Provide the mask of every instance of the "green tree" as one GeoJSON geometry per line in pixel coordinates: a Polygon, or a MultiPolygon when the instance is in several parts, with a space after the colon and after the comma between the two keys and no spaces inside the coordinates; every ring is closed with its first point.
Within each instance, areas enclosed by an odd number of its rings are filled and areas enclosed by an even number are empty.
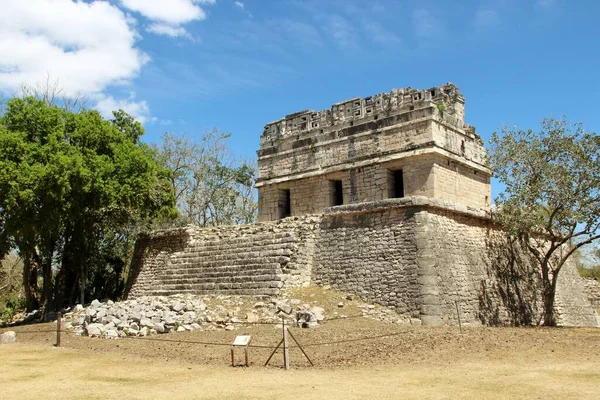
{"type": "Polygon", "coordinates": [[[21,277],[23,266],[22,259],[14,252],[12,252],[0,261],[0,325],[3,320],[10,322],[16,309],[20,307],[23,300],[21,277]]]}
{"type": "Polygon", "coordinates": [[[554,305],[557,281],[560,270],[577,249],[590,244],[600,237],[600,137],[595,133],[586,132],[581,124],[573,124],[564,119],[543,119],[541,132],[513,128],[504,128],[501,135],[494,133],[491,141],[490,162],[496,176],[505,186],[505,190],[495,201],[497,206],[496,219],[509,233],[515,235],[532,254],[539,263],[544,303],[544,325],[555,326],[554,305]]]}
{"type": "Polygon", "coordinates": [[[587,278],[595,279],[600,281],[600,247],[596,246],[592,246],[585,249],[586,251],[584,252],[580,250],[576,251],[573,255],[577,268],[579,272],[582,277],[587,278]]]}
{"type": "Polygon", "coordinates": [[[10,99],[6,104],[6,110],[0,121],[0,242],[4,254],[11,248],[17,249],[23,260],[23,282],[28,310],[42,304],[47,311],[75,301],[78,294],[94,293],[96,288],[92,286],[86,290],[86,282],[98,282],[96,275],[102,275],[111,264],[123,266],[125,254],[121,253],[119,262],[114,261],[116,242],[130,242],[131,225],[149,225],[153,218],[172,218],[175,214],[172,191],[168,181],[169,172],[158,163],[154,151],[139,140],[144,128],[123,112],[118,110],[113,121],[104,120],[98,112],[82,110],[76,113],[30,97],[10,99]],[[42,290],[37,289],[38,275],[42,278],[42,290]]]}
{"type": "Polygon", "coordinates": [[[177,225],[193,224],[200,226],[212,226],[255,222],[257,214],[257,206],[255,188],[256,168],[254,164],[244,160],[238,160],[228,146],[227,141],[230,135],[214,130],[205,133],[198,143],[185,136],[176,136],[170,133],[165,133],[159,146],[155,147],[164,166],[172,171],[171,180],[180,217],[176,222],[177,225]]]}

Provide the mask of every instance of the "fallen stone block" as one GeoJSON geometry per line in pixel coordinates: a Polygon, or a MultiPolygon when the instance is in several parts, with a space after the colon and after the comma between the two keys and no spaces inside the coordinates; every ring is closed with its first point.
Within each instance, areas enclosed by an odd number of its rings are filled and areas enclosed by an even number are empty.
{"type": "Polygon", "coordinates": [[[6,344],[15,343],[16,341],[16,332],[12,331],[7,331],[0,335],[0,344],[6,344]]]}

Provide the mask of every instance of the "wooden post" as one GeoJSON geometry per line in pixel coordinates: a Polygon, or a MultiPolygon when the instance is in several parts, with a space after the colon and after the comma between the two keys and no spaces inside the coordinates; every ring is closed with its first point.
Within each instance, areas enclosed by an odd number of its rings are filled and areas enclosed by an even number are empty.
{"type": "Polygon", "coordinates": [[[85,303],[85,284],[86,278],[85,271],[85,267],[83,263],[81,263],[80,266],[80,304],[84,305],[85,303]]]}
{"type": "Polygon", "coordinates": [[[234,349],[232,346],[231,351],[231,363],[232,367],[235,366],[234,363],[234,349]]]}
{"type": "Polygon", "coordinates": [[[311,365],[312,366],[314,366],[313,362],[311,360],[302,347],[298,341],[294,336],[291,331],[288,330],[288,332],[301,351],[307,359],[311,365]]]}
{"type": "Polygon", "coordinates": [[[460,316],[460,312],[459,308],[458,301],[455,301],[455,305],[456,305],[458,321],[459,325],[460,332],[462,335],[462,326],[460,316]]]}
{"type": "Polygon", "coordinates": [[[282,344],[283,343],[283,339],[279,341],[279,342],[270,355],[265,364],[266,367],[269,363],[271,359],[276,352],[282,344]]]}
{"type": "Polygon", "coordinates": [[[60,347],[61,345],[61,336],[62,320],[62,316],[61,312],[57,312],[57,332],[56,343],[56,347],[60,347]]]}
{"type": "Polygon", "coordinates": [[[284,366],[285,370],[289,370],[289,362],[288,345],[287,328],[286,326],[284,317],[282,317],[283,342],[284,349],[283,347],[284,366]]]}
{"type": "Polygon", "coordinates": [[[249,367],[249,363],[248,350],[248,344],[245,348],[245,361],[246,367],[249,367]]]}

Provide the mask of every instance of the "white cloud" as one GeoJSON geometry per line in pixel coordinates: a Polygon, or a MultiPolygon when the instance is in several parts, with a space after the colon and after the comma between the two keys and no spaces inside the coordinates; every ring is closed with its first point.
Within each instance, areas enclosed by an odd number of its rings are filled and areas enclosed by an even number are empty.
{"type": "Polygon", "coordinates": [[[239,1],[234,1],[234,5],[240,10],[244,12],[251,18],[253,18],[253,16],[250,12],[245,10],[245,5],[243,2],[239,1]]]}
{"type": "Polygon", "coordinates": [[[313,24],[287,19],[278,19],[267,22],[267,25],[260,24],[256,24],[257,29],[262,29],[260,32],[261,36],[260,41],[264,43],[268,39],[273,40],[283,47],[288,43],[292,42],[295,46],[299,45],[308,48],[323,46],[323,40],[317,28],[313,24]]]}
{"type": "Polygon", "coordinates": [[[161,35],[164,35],[172,37],[187,36],[189,35],[186,30],[182,27],[173,26],[168,24],[158,23],[153,23],[147,27],[147,31],[150,32],[161,35]]]}
{"type": "Polygon", "coordinates": [[[345,11],[348,16],[352,17],[354,24],[362,28],[361,36],[368,39],[377,44],[385,46],[394,46],[401,43],[401,38],[394,32],[386,27],[382,22],[390,15],[394,15],[394,8],[386,9],[381,3],[364,2],[360,4],[350,3],[345,5],[345,11]]]}
{"type": "Polygon", "coordinates": [[[189,36],[182,25],[198,20],[203,20],[207,17],[204,10],[200,5],[207,5],[214,4],[217,0],[171,0],[167,1],[163,0],[119,0],[122,6],[132,11],[140,14],[152,22],[146,29],[150,32],[174,37],[181,36],[189,36]]]}
{"type": "Polygon", "coordinates": [[[121,109],[128,113],[141,123],[150,122],[155,122],[156,118],[150,116],[150,110],[148,104],[145,100],[139,101],[135,101],[135,93],[132,93],[128,99],[116,99],[112,96],[102,95],[98,96],[95,108],[100,112],[103,117],[108,118],[112,118],[112,112],[121,109]]]}
{"type": "Polygon", "coordinates": [[[142,66],[150,59],[135,46],[137,35],[131,21],[121,10],[107,2],[97,2],[89,3],[67,0],[34,0],[22,1],[0,0],[0,90],[15,91],[23,83],[33,85],[46,80],[48,76],[58,81],[65,95],[90,94],[101,92],[108,86],[128,82],[138,74],[142,66]]]}

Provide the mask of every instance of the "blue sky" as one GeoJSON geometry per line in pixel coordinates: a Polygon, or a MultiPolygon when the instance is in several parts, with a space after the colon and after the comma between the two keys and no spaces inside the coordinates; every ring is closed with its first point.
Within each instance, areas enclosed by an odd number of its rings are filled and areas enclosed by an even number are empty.
{"type": "Polygon", "coordinates": [[[600,17],[600,2],[595,0],[491,0],[474,1],[308,0],[181,0],[161,1],[139,0],[81,1],[59,0],[0,1],[0,88],[8,98],[20,83],[36,84],[49,75],[57,80],[67,94],[82,93],[88,95],[105,115],[120,106],[142,120],[147,130],[146,141],[155,142],[165,130],[197,136],[214,127],[232,134],[231,145],[236,152],[254,158],[264,124],[301,109],[323,109],[338,101],[357,96],[365,96],[403,87],[427,88],[450,81],[456,83],[466,97],[466,119],[486,141],[502,124],[538,129],[541,117],[566,115],[572,121],[582,121],[589,130],[600,131],[598,100],[600,96],[600,50],[598,24],[600,17]]]}

